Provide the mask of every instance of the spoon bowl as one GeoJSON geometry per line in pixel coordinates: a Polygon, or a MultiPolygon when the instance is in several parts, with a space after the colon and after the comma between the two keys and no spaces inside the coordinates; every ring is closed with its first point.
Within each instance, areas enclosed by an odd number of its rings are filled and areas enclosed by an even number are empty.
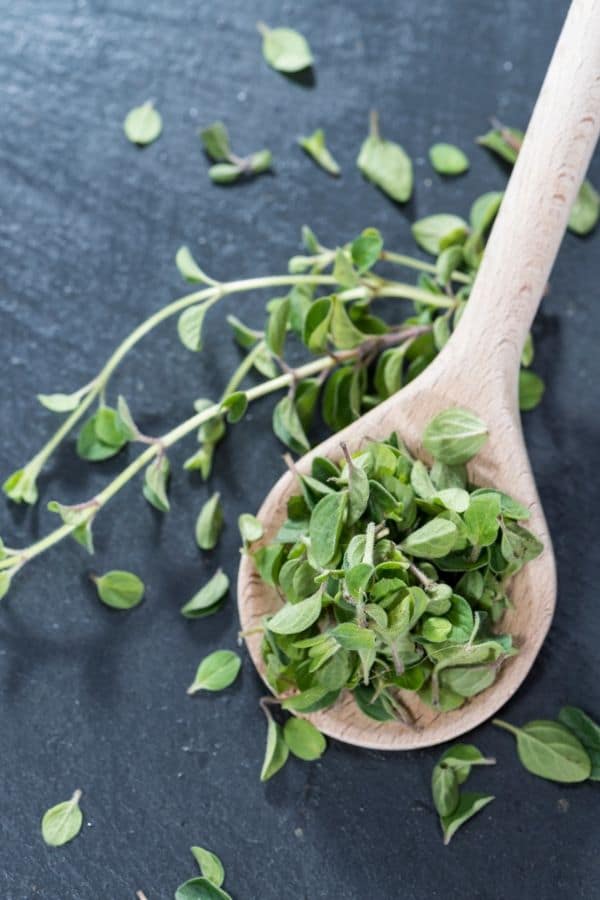
{"type": "MultiPolygon", "coordinates": [[[[491,717],[513,695],[528,674],[550,627],[556,602],[555,562],[550,538],[524,442],[518,406],[518,377],[522,348],[542,296],[578,190],[597,139],[600,126],[600,0],[575,0],[567,17],[464,314],[448,344],[423,373],[402,390],[311,451],[297,463],[298,472],[308,472],[314,455],[340,459],[342,441],[352,453],[362,448],[367,440],[383,440],[396,431],[414,456],[430,462],[420,443],[426,425],[437,413],[454,406],[466,407],[481,417],[490,432],[487,442],[468,467],[470,483],[502,489],[531,510],[527,527],[544,543],[544,552],[515,575],[509,590],[512,606],[502,620],[502,630],[511,634],[519,653],[506,662],[493,685],[453,712],[438,712],[420,702],[412,692],[401,693],[417,724],[411,727],[399,722],[376,722],[363,714],[348,691],[330,708],[305,716],[328,736],[360,746],[386,750],[406,750],[430,746],[456,738],[491,717]]],[[[263,680],[266,673],[261,651],[263,617],[275,613],[283,603],[277,592],[261,580],[249,555],[243,555],[239,573],[238,600],[241,623],[251,657],[263,680]]],[[[289,471],[274,486],[257,514],[264,527],[264,542],[271,542],[286,517],[287,499],[299,491],[296,477],[289,471]]]]}
{"type": "MultiPolygon", "coordinates": [[[[510,494],[529,508],[531,517],[526,524],[544,543],[544,553],[524,567],[513,579],[510,592],[514,605],[503,617],[502,630],[512,635],[519,652],[504,664],[494,685],[456,711],[440,713],[421,702],[413,692],[401,692],[402,701],[412,714],[416,726],[410,727],[400,722],[376,722],[362,713],[348,691],[333,707],[305,716],[328,736],[360,746],[385,750],[412,749],[441,743],[473,728],[494,714],[514,693],[529,671],[549,629],[555,607],[556,587],[555,563],[548,531],[523,442],[518,417],[506,418],[500,407],[483,410],[472,404],[470,408],[483,417],[490,431],[488,442],[468,467],[470,481],[478,486],[493,486],[510,494]]],[[[342,457],[340,442],[345,441],[351,453],[361,449],[368,440],[383,440],[396,430],[413,455],[430,464],[430,459],[422,449],[420,439],[426,424],[437,412],[460,403],[464,406],[464,393],[456,389],[455,382],[446,389],[431,390],[431,366],[429,371],[396,395],[304,456],[296,465],[299,472],[309,472],[313,455],[327,456],[337,461],[342,457]]],[[[264,616],[273,614],[282,606],[282,600],[274,588],[265,584],[255,570],[251,557],[245,555],[240,566],[238,589],[240,617],[250,655],[261,676],[265,678],[265,667],[261,652],[262,635],[252,632],[260,626],[264,616]]],[[[271,490],[258,514],[265,530],[264,542],[271,543],[287,515],[287,500],[300,490],[293,472],[287,472],[271,490]]]]}

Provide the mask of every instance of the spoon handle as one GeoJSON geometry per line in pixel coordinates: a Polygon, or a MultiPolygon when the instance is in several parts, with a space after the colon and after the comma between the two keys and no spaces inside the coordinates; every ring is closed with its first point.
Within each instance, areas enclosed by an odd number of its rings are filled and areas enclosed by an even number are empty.
{"type": "Polygon", "coordinates": [[[457,365],[477,373],[477,379],[469,379],[475,392],[481,388],[480,372],[484,379],[486,370],[494,374],[493,380],[504,378],[511,406],[516,410],[517,374],[523,345],[538,307],[567,224],[570,211],[584,176],[600,130],[600,0],[573,0],[556,47],[484,255],[467,307],[452,341],[452,350],[445,358],[446,364],[456,361],[457,365]]]}

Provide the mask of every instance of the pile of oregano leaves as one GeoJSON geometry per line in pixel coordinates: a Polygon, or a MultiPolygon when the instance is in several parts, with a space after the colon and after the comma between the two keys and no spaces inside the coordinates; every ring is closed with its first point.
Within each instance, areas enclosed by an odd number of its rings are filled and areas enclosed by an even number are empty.
{"type": "Polygon", "coordinates": [[[486,443],[486,425],[470,411],[454,407],[437,415],[424,430],[423,447],[435,458],[432,468],[413,458],[395,433],[387,442],[371,442],[352,457],[344,446],[345,461],[315,457],[309,475],[298,474],[299,492],[288,501],[288,517],[273,542],[252,552],[255,564],[265,582],[276,587],[286,604],[264,622],[263,652],[269,682],[278,695],[295,692],[281,703],[287,710],[311,712],[331,706],[345,689],[351,691],[361,711],[376,720],[397,719],[412,724],[402,693],[413,692],[428,705],[443,712],[456,709],[493,684],[504,662],[517,652],[511,637],[496,629],[509,602],[507,591],[509,579],[543,550],[542,544],[522,523],[530,512],[511,497],[491,488],[478,488],[469,482],[465,465],[486,443]]]}

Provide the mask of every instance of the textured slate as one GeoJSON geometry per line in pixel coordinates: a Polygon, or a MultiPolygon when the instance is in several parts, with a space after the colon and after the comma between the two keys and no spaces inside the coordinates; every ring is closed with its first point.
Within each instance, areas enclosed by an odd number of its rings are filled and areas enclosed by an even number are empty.
{"type": "MultiPolygon", "coordinates": [[[[284,270],[305,221],[328,243],[344,242],[368,224],[382,228],[389,246],[410,253],[409,223],[415,216],[443,210],[466,213],[476,195],[505,185],[505,171],[471,143],[492,114],[525,124],[568,3],[527,0],[281,3],[132,0],[0,0],[0,346],[2,353],[0,473],[9,473],[42,444],[54,421],[34,400],[36,391],[71,390],[91,378],[119,338],[167,300],[184,292],[172,260],[178,245],[187,241],[208,271],[223,279],[284,270]],[[416,199],[400,210],[360,177],[353,164],[371,106],[378,106],[385,133],[401,141],[416,161],[416,199]],[[195,129],[219,116],[229,123],[235,145],[245,152],[268,144],[276,157],[275,173],[229,190],[210,185],[195,129]],[[269,70],[260,57],[256,19],[295,25],[308,36],[316,56],[316,84],[306,87],[269,70]],[[120,124],[128,109],[151,96],[164,115],[164,135],[141,152],[124,140],[120,124]],[[434,139],[456,141],[471,153],[472,171],[460,180],[443,181],[424,162],[434,139]],[[345,173],[338,182],[319,172],[295,145],[295,136],[322,125],[345,173]]],[[[257,702],[262,690],[247,658],[237,686],[219,696],[189,699],[184,692],[202,655],[220,646],[234,647],[238,625],[233,597],[218,616],[190,624],[179,616],[179,607],[219,564],[234,578],[238,559],[235,519],[241,510],[253,510],[284,466],[269,427],[270,401],[255,407],[222,447],[211,486],[178,471],[190,445],[174,450],[173,512],[163,520],[142,501],[138,484],[130,485],[98,521],[95,570],[124,566],[140,573],[148,583],[147,602],[130,614],[116,614],[100,605],[86,576],[91,564],[76,544],[64,544],[23,571],[0,613],[0,894],[4,900],[127,900],[141,887],[150,900],[166,899],[195,868],[188,846],[196,842],[216,850],[227,868],[227,886],[238,900],[359,900],[599,897],[597,786],[559,787],[523,772],[509,737],[486,725],[472,737],[499,765],[473,775],[473,788],[497,794],[497,800],[445,850],[430,802],[429,777],[437,751],[392,756],[333,745],[317,765],[293,761],[266,787],[258,782],[266,729],[257,702]],[[63,850],[45,849],[38,830],[41,813],[80,786],[84,791],[85,833],[63,850]],[[228,525],[217,552],[202,557],[193,545],[193,521],[202,502],[215,487],[222,489],[228,525]]],[[[587,240],[567,236],[536,329],[538,370],[548,382],[548,397],[526,420],[527,440],[555,541],[560,577],[559,609],[549,638],[533,674],[505,713],[515,722],[553,714],[567,701],[600,713],[597,649],[600,637],[595,540],[600,526],[598,483],[599,234],[587,240]]],[[[185,417],[195,396],[217,395],[239,355],[222,326],[226,310],[261,325],[262,295],[228,298],[207,323],[210,338],[201,360],[179,348],[172,324],[159,329],[127,360],[110,392],[124,391],[145,428],[156,431],[185,417]]],[[[44,503],[54,497],[70,502],[89,496],[122,466],[122,459],[92,469],[77,461],[69,440],[42,479],[42,504],[33,512],[1,503],[1,533],[9,545],[29,541],[52,525],[44,503]]],[[[598,157],[591,175],[600,183],[598,157]]]]}

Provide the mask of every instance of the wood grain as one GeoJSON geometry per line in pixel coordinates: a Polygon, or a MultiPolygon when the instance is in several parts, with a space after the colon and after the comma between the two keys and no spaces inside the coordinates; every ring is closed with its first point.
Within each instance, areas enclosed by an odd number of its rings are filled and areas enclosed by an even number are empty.
{"type": "MultiPolygon", "coordinates": [[[[453,405],[466,406],[481,416],[490,430],[489,442],[470,467],[470,479],[481,486],[493,485],[510,493],[531,510],[530,528],[545,542],[545,552],[517,575],[510,590],[514,608],[504,616],[503,628],[513,635],[520,653],[506,664],[495,685],[455,712],[439,714],[419,703],[409,692],[402,697],[417,718],[417,727],[409,728],[399,723],[376,723],[363,715],[348,694],[332,708],[307,717],[328,736],[365,747],[405,750],[434,745],[457,737],[491,716],[512,696],[527,675],[550,627],[556,600],[555,562],[551,542],[524,444],[518,409],[518,370],[523,344],[537,309],[567,224],[568,216],[597,140],[600,123],[600,0],[575,0],[571,7],[530,122],[527,134],[487,247],[466,312],[450,341],[429,368],[406,388],[309,453],[297,465],[306,472],[314,455],[340,456],[340,441],[345,441],[353,452],[367,439],[383,439],[396,430],[414,454],[428,461],[419,441],[426,424],[436,413],[453,405]]],[[[282,604],[275,591],[263,584],[248,557],[243,558],[239,571],[238,600],[242,629],[250,631],[282,604]]],[[[286,514],[286,499],[297,490],[294,477],[288,473],[279,480],[259,510],[267,541],[272,540],[286,514]]],[[[264,678],[260,633],[247,637],[248,649],[259,672],[264,678]]]]}

